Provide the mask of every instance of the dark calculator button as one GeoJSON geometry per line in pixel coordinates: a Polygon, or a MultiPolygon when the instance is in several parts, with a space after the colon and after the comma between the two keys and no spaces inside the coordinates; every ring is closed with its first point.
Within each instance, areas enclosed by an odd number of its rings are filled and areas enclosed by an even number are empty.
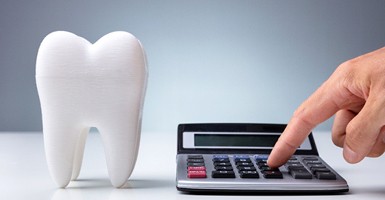
{"type": "Polygon", "coordinates": [[[189,158],[188,160],[187,158],[187,162],[194,163],[204,163],[204,160],[202,159],[193,159],[189,158]]]}
{"type": "Polygon", "coordinates": [[[303,161],[307,164],[321,164],[323,163],[317,160],[310,160],[308,161],[303,161]]]}
{"type": "Polygon", "coordinates": [[[212,178],[235,178],[235,174],[234,171],[212,171],[212,178]]]}
{"type": "Polygon", "coordinates": [[[287,168],[289,171],[294,170],[304,170],[305,168],[305,167],[301,165],[299,166],[287,166],[287,168]]]}
{"type": "Polygon", "coordinates": [[[318,172],[330,172],[330,170],[324,167],[325,168],[311,168],[312,173],[315,174],[318,172]]]}
{"type": "Polygon", "coordinates": [[[201,155],[188,155],[188,159],[203,159],[203,156],[201,155]]]}
{"type": "Polygon", "coordinates": [[[242,162],[251,162],[251,159],[249,158],[236,158],[233,160],[237,163],[242,162]]]}
{"type": "Polygon", "coordinates": [[[289,160],[288,159],[287,164],[299,164],[301,163],[297,160],[289,160]]]}
{"type": "Polygon", "coordinates": [[[295,179],[312,179],[312,177],[313,177],[311,173],[310,173],[305,169],[297,169],[295,170],[291,170],[290,173],[293,177],[295,179]]]}
{"type": "Polygon", "coordinates": [[[270,167],[266,164],[268,163],[259,163],[257,164],[259,168],[266,167],[270,167]]]}
{"type": "Polygon", "coordinates": [[[254,171],[257,169],[253,166],[239,166],[236,168],[240,171],[254,171]]]}
{"type": "Polygon", "coordinates": [[[242,171],[239,173],[241,178],[259,178],[259,175],[257,171],[242,171]]]}
{"type": "Polygon", "coordinates": [[[286,165],[289,170],[292,169],[300,168],[304,168],[304,166],[302,164],[298,163],[294,163],[292,164],[288,164],[286,165]]]}
{"type": "Polygon", "coordinates": [[[267,160],[260,160],[255,163],[259,164],[262,164],[267,163],[267,160]]]}
{"type": "Polygon", "coordinates": [[[263,174],[264,177],[268,179],[271,178],[273,178],[282,179],[283,177],[282,173],[279,171],[264,171],[263,174]]]}
{"type": "Polygon", "coordinates": [[[212,161],[215,162],[229,162],[230,161],[229,158],[213,158],[212,161]]]}
{"type": "Polygon", "coordinates": [[[214,162],[214,166],[231,166],[231,163],[229,162],[214,162]]]}
{"type": "Polygon", "coordinates": [[[251,163],[247,162],[243,162],[241,163],[237,163],[237,166],[240,166],[247,167],[245,166],[250,167],[254,166],[253,163],[249,162],[251,163]]]}
{"type": "Polygon", "coordinates": [[[215,166],[215,168],[214,166],[215,170],[220,171],[232,171],[233,169],[233,167],[229,166],[215,166]]]}
{"type": "Polygon", "coordinates": [[[316,161],[319,159],[316,157],[305,157],[304,156],[303,161],[316,161]]]}
{"type": "Polygon", "coordinates": [[[322,164],[309,164],[307,165],[311,168],[309,169],[314,168],[326,168],[326,166],[322,164]]]}
{"type": "Polygon", "coordinates": [[[187,166],[205,166],[205,164],[203,163],[187,163],[187,166]]]}
{"type": "Polygon", "coordinates": [[[263,166],[265,167],[261,167],[260,170],[263,171],[279,171],[279,169],[277,168],[272,168],[268,166],[263,166]]]}
{"type": "Polygon", "coordinates": [[[316,172],[316,174],[315,174],[318,179],[325,180],[336,180],[336,175],[334,173],[330,172],[316,172]]]}

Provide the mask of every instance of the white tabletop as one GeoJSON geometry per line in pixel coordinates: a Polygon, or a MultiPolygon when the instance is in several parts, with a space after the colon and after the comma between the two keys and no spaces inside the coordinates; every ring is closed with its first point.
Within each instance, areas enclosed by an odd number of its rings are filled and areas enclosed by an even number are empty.
{"type": "Polygon", "coordinates": [[[72,181],[66,189],[59,189],[50,178],[46,164],[43,145],[43,137],[41,133],[12,133],[6,132],[0,133],[0,199],[30,199],[42,200],[46,199],[59,200],[81,200],[85,199],[102,200],[116,200],[123,199],[127,200],[142,199],[232,199],[311,199],[385,199],[385,156],[375,159],[367,158],[359,164],[353,165],[348,164],[343,160],[341,150],[333,145],[330,139],[330,134],[325,132],[316,132],[314,136],[321,157],[347,180],[350,187],[350,192],[344,195],[323,195],[319,196],[303,195],[276,196],[272,195],[265,195],[261,196],[255,195],[236,196],[218,195],[190,195],[181,193],[175,189],[175,180],[176,130],[175,133],[146,132],[142,133],[139,155],[135,169],[124,189],[114,189],[110,183],[107,172],[102,144],[98,133],[90,133],[87,141],[82,169],[78,181],[72,181]]]}

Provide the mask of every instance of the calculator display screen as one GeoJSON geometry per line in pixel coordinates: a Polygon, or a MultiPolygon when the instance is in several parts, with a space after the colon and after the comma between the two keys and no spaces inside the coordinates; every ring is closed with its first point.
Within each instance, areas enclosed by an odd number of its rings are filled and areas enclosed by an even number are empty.
{"type": "Polygon", "coordinates": [[[198,147],[202,146],[209,147],[211,146],[220,147],[273,147],[278,139],[280,135],[250,135],[230,134],[195,134],[194,137],[194,146],[198,147]]]}

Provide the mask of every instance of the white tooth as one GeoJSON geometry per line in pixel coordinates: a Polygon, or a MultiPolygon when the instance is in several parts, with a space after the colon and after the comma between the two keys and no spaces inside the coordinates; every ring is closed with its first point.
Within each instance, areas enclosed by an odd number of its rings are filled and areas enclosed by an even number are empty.
{"type": "Polygon", "coordinates": [[[55,182],[61,187],[66,187],[72,179],[76,179],[79,173],[83,155],[85,142],[89,128],[94,127],[98,128],[104,145],[108,170],[111,182],[116,188],[123,185],[129,177],[135,165],[140,138],[142,109],[147,81],[147,70],[145,56],[140,42],[132,35],[126,32],[114,32],[106,35],[93,44],[84,39],[69,32],[60,31],[49,34],[43,41],[38,52],[36,64],[36,80],[42,111],[44,140],[48,167],[55,182]]]}

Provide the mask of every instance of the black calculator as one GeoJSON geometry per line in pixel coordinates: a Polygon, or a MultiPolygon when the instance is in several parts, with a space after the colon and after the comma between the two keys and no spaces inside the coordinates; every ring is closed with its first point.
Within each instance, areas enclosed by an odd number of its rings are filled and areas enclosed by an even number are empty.
{"type": "Polygon", "coordinates": [[[270,168],[267,164],[267,159],[274,145],[285,128],[286,124],[268,124],[214,123],[207,123],[205,124],[179,124],[178,129],[177,164],[176,185],[177,189],[184,192],[235,192],[268,193],[338,193],[347,192],[349,188],[346,180],[337,173],[333,168],[320,158],[311,132],[308,137],[297,149],[294,155],[290,158],[286,164],[278,168],[270,168]]]}

